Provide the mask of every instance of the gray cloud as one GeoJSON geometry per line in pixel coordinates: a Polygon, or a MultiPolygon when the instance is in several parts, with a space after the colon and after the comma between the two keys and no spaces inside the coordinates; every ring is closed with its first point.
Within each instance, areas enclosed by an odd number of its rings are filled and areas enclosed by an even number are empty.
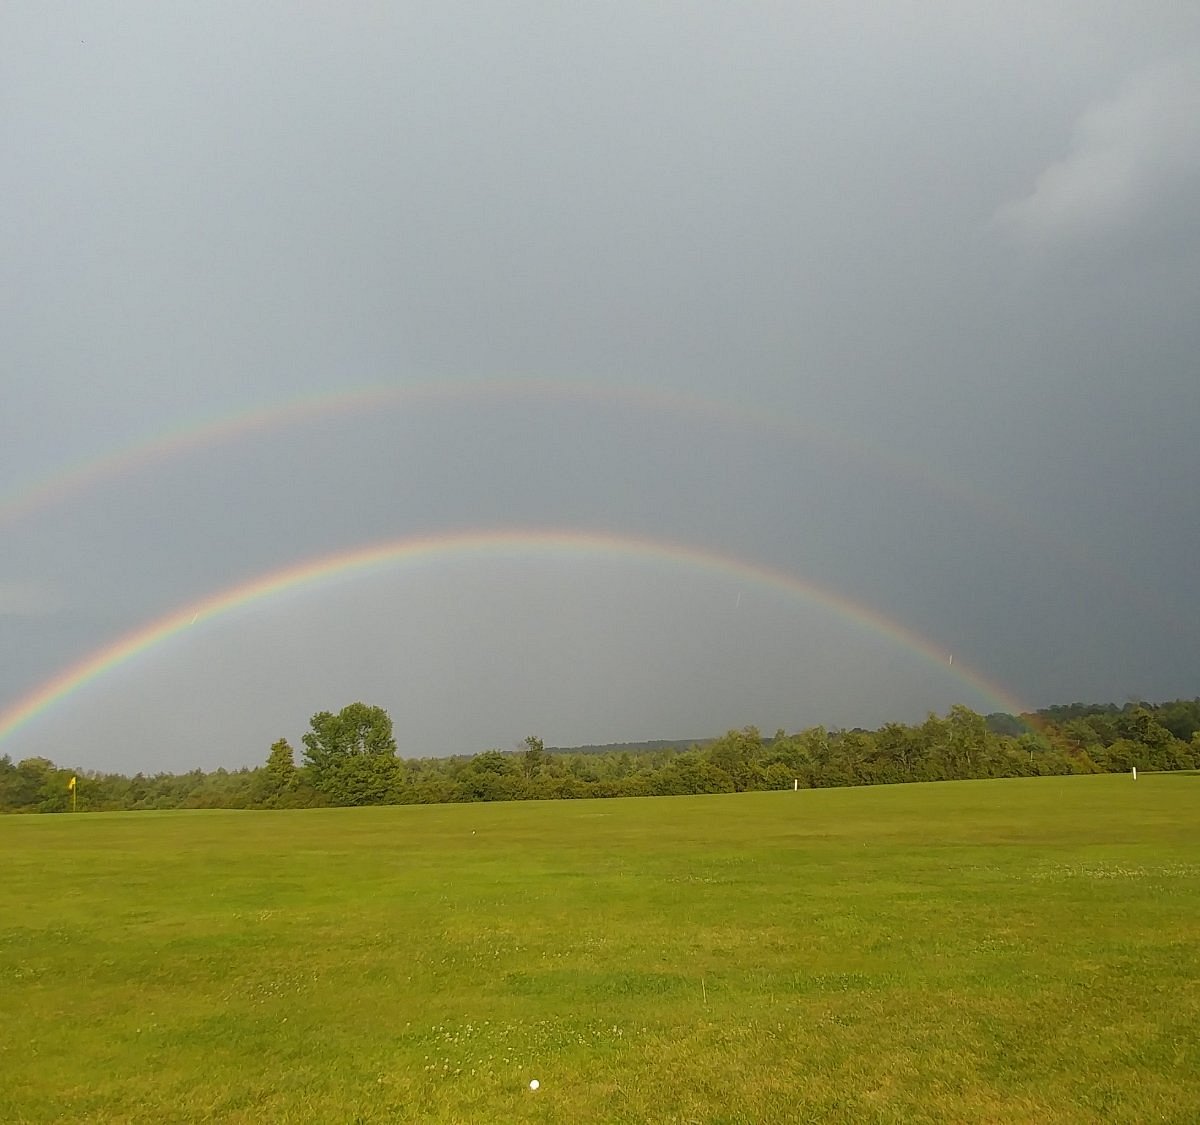
{"type": "Polygon", "coordinates": [[[1036,241],[1083,238],[1129,227],[1155,208],[1184,196],[1194,201],[1200,193],[1200,56],[1148,65],[1127,78],[1114,96],[1097,100],[1082,113],[1074,129],[1069,153],[1040,172],[1030,193],[1001,207],[996,216],[998,223],[1036,241]]]}
{"type": "Polygon", "coordinates": [[[0,617],[41,617],[58,612],[64,608],[65,602],[63,592],[49,583],[35,580],[11,581],[0,580],[0,617]]]}
{"type": "MultiPolygon", "coordinates": [[[[902,624],[1029,702],[1196,692],[1200,452],[1196,84],[1200,7],[1135,3],[562,5],[505,3],[327,9],[6,4],[0,14],[2,169],[0,443],[1,710],[163,614],[301,561],[383,539],[497,527],[580,529],[682,542],[785,571],[902,624]],[[163,435],[370,385],[400,390],[421,382],[445,387],[445,396],[323,411],[188,444],[163,435]],[[564,393],[481,394],[467,389],[522,379],[553,381],[564,393]],[[620,385],[662,394],[658,406],[608,392],[620,385]],[[35,489],[76,467],[74,490],[35,489]],[[711,400],[706,409],[671,408],[678,393],[711,400]]],[[[406,576],[343,599],[327,586],[287,602],[288,614],[232,614],[112,670],[0,743],[0,752],[164,766],[260,760],[268,740],[350,694],[389,706],[421,752],[478,749],[538,730],[551,742],[690,736],[724,723],[848,722],[920,715],[966,689],[893,648],[864,646],[849,621],[816,622],[779,603],[752,627],[714,612],[738,591],[708,588],[678,602],[630,559],[602,577],[582,562],[574,585],[533,552],[500,583],[449,562],[443,585],[406,576]]]]}

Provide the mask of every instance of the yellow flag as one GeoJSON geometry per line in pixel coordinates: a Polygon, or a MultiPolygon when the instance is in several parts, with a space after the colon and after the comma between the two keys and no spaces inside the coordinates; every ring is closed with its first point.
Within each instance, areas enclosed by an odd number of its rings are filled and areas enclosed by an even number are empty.
{"type": "Polygon", "coordinates": [[[77,780],[75,776],[72,776],[68,783],[68,789],[73,792],[76,788],[77,780]]]}

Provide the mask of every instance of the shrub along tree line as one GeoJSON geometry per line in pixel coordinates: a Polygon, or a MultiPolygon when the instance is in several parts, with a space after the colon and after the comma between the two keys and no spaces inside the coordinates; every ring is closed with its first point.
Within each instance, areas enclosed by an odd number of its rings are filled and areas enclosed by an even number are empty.
{"type": "Polygon", "coordinates": [[[491,750],[471,756],[409,759],[398,758],[389,715],[381,708],[355,702],[335,714],[324,710],[311,718],[300,764],[285,738],[271,745],[264,765],[254,768],[134,776],[63,768],[40,756],[15,763],[0,756],[0,812],[60,812],[72,809],[70,782],[74,776],[79,811],[191,808],[299,808],[323,806],[667,795],[1042,775],[1200,768],[1200,699],[1151,704],[1058,706],[1020,717],[997,713],[985,717],[959,705],[918,725],[890,723],[876,730],[828,730],[823,727],[765,737],[754,727],[732,730],[712,741],[687,748],[606,747],[587,751],[548,750],[532,735],[518,751],[491,750]]]}

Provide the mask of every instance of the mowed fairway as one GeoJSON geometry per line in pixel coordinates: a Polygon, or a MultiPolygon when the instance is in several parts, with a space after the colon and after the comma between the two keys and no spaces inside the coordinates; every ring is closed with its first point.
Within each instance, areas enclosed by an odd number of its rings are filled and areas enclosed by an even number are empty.
{"type": "Polygon", "coordinates": [[[1200,1121],[1200,775],[1156,775],[973,782],[684,798],[269,812],[137,813],[0,818],[0,1121],[163,1121],[1062,1122],[1200,1121]]]}

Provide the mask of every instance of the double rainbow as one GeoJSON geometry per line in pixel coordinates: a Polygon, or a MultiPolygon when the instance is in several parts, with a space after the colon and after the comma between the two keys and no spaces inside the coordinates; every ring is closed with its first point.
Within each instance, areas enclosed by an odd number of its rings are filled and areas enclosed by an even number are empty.
{"type": "Polygon", "coordinates": [[[615,556],[629,559],[656,560],[736,579],[743,584],[756,584],[824,608],[930,662],[989,701],[998,710],[1019,714],[1028,710],[1003,687],[972,669],[960,657],[950,664],[945,650],[877,611],[792,574],[696,546],[650,539],[582,531],[506,530],[464,532],[390,540],[317,557],[258,576],[181,607],[138,628],[55,676],[0,714],[0,742],[97,679],[140,658],[182,634],[194,624],[292,591],[317,588],[336,579],[376,572],[420,560],[553,554],[569,556],[615,556]]]}

